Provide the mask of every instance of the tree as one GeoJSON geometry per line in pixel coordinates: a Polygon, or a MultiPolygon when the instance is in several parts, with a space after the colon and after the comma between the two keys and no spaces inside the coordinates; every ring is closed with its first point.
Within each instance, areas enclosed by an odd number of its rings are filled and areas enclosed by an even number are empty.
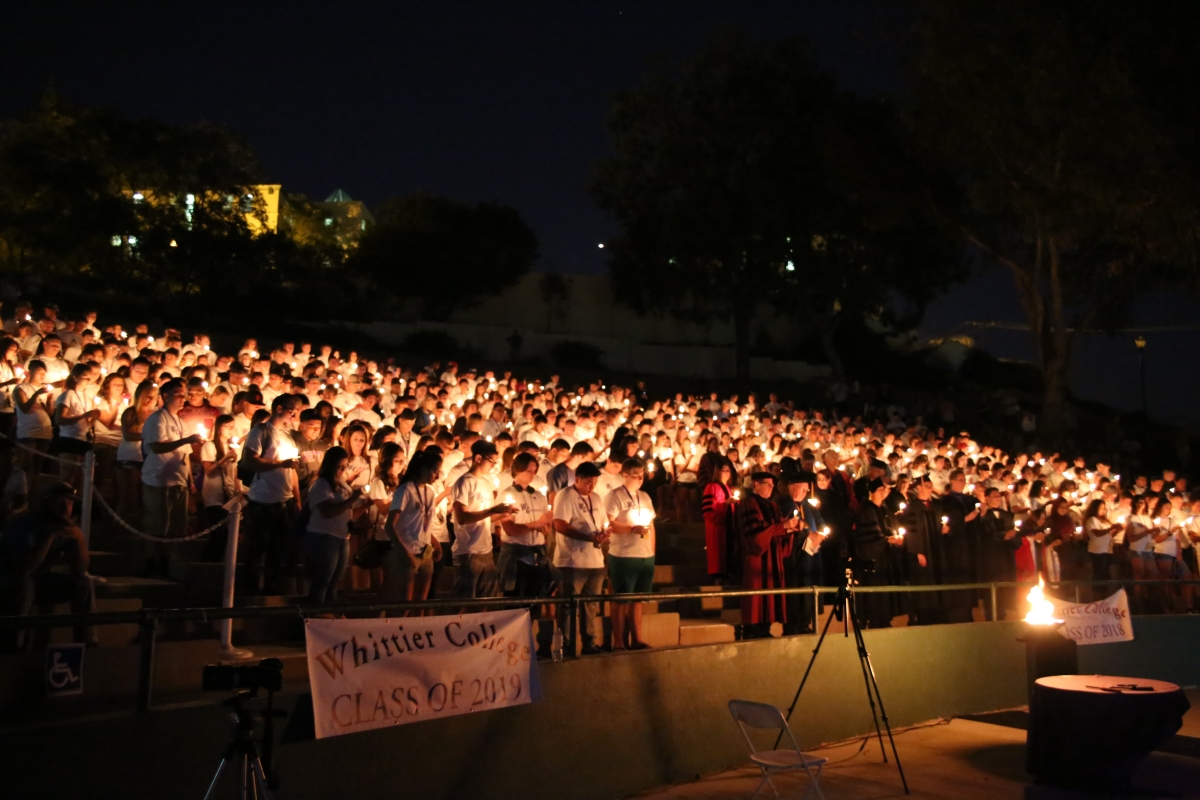
{"type": "Polygon", "coordinates": [[[1112,0],[1013,0],[1003,3],[966,3],[931,0],[918,4],[905,111],[918,138],[959,182],[966,206],[949,214],[964,241],[1010,272],[1027,319],[1043,381],[1043,428],[1060,432],[1067,401],[1069,356],[1073,328],[1120,326],[1132,299],[1154,286],[1196,282],[1195,257],[1200,218],[1196,192],[1200,104],[1193,89],[1199,66],[1190,37],[1200,19],[1196,3],[1163,0],[1150,4],[1130,4],[1112,0]]]}
{"type": "Polygon", "coordinates": [[[151,120],[126,120],[105,109],[70,106],[48,94],[30,113],[3,125],[0,138],[0,269],[64,277],[62,292],[94,297],[105,294],[162,299],[225,300],[229,286],[250,287],[272,268],[268,241],[255,237],[249,220],[264,224],[262,199],[254,194],[258,171],[249,148],[226,130],[212,126],[173,127],[151,120]]]}
{"type": "Polygon", "coordinates": [[[370,278],[379,287],[397,296],[420,298],[426,318],[444,320],[457,308],[468,307],[509,287],[530,270],[539,255],[538,237],[514,208],[494,203],[466,204],[427,194],[420,193],[387,200],[376,215],[377,224],[367,230],[349,264],[352,269],[370,278]]]}
{"type": "Polygon", "coordinates": [[[840,320],[864,313],[888,314],[898,294],[919,303],[957,271],[957,260],[940,250],[932,227],[918,216],[925,207],[926,176],[904,159],[903,132],[889,106],[881,101],[864,101],[838,91],[831,76],[818,69],[803,38],[791,38],[772,45],[753,45],[735,30],[720,31],[677,72],[653,68],[635,89],[617,94],[607,120],[614,155],[598,165],[592,189],[596,202],[620,223],[620,235],[607,245],[616,295],[641,313],[668,311],[698,320],[733,319],[739,377],[748,377],[752,317],[761,304],[772,304],[817,328],[833,367],[842,371],[831,337],[840,320]]]}

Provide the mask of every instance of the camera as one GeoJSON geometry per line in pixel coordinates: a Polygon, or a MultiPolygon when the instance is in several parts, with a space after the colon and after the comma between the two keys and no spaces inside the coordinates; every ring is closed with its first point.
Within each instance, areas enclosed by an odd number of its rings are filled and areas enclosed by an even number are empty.
{"type": "Polygon", "coordinates": [[[862,559],[852,557],[848,557],[841,560],[840,568],[844,573],[848,573],[856,580],[866,574],[874,573],[877,569],[874,560],[862,559]]]}
{"type": "Polygon", "coordinates": [[[244,690],[255,691],[261,688],[269,692],[277,692],[282,689],[283,673],[283,662],[277,658],[267,658],[255,665],[229,665],[217,664],[204,666],[202,678],[202,690],[207,691],[225,691],[244,690]]]}

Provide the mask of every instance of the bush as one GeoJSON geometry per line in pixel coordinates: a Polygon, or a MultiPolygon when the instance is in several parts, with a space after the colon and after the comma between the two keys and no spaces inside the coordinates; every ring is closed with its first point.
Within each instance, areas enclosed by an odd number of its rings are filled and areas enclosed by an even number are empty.
{"type": "Polygon", "coordinates": [[[601,348],[586,343],[569,340],[562,340],[553,345],[550,350],[551,359],[559,369],[583,369],[587,370],[603,368],[601,348]]]}
{"type": "Polygon", "coordinates": [[[426,356],[431,356],[441,359],[458,358],[462,350],[460,343],[452,336],[444,331],[430,330],[417,330],[405,337],[400,346],[402,352],[413,355],[426,356]]]}

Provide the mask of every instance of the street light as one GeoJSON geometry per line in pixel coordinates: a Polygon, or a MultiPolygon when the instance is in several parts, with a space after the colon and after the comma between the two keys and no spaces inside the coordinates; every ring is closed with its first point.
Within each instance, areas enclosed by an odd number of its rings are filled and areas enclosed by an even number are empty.
{"type": "Polygon", "coordinates": [[[1144,353],[1146,340],[1140,335],[1135,338],[1134,342],[1138,356],[1141,388],[1142,408],[1143,414],[1148,416],[1147,391],[1147,386],[1144,353]]]}

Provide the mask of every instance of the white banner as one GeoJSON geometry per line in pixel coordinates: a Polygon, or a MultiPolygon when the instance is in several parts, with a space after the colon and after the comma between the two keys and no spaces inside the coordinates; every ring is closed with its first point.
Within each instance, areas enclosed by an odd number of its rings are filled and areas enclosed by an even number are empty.
{"type": "Polygon", "coordinates": [[[1105,599],[1090,603],[1072,603],[1048,597],[1053,604],[1055,617],[1064,620],[1065,624],[1059,628],[1059,633],[1066,638],[1075,640],[1078,645],[1086,645],[1134,640],[1127,595],[1123,588],[1105,599]]]}
{"type": "Polygon", "coordinates": [[[325,737],[529,703],[541,698],[530,612],[520,609],[440,617],[415,617],[388,619],[306,620],[306,643],[317,739],[325,737]]]}

